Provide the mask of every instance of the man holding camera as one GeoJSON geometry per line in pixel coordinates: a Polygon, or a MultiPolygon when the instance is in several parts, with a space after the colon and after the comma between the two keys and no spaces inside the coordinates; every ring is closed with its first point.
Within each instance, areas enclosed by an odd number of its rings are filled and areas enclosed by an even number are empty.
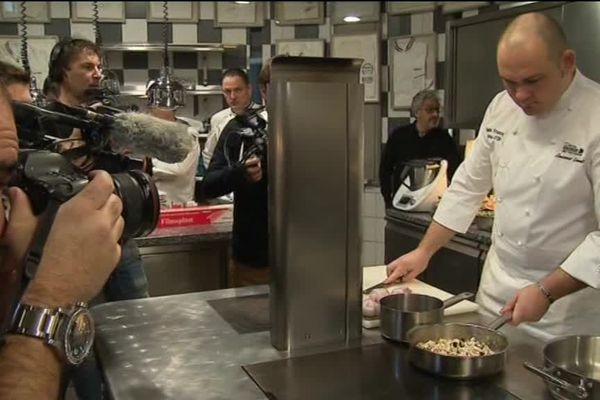
{"type": "MultiPolygon", "coordinates": [[[[59,330],[49,333],[48,337],[38,335],[26,321],[43,317],[55,321],[58,326],[63,326],[66,320],[76,315],[86,315],[85,307],[75,306],[80,302],[87,302],[97,294],[118,261],[121,251],[118,241],[122,234],[124,222],[121,216],[122,203],[115,193],[111,177],[106,172],[96,171],[92,176],[91,182],[78,194],[60,206],[49,233],[36,275],[26,289],[17,308],[22,318],[16,319],[9,329],[9,334],[3,337],[0,350],[0,399],[54,399],[59,397],[60,380],[65,358],[85,357],[89,348],[81,354],[70,354],[51,344],[49,338],[63,343],[68,341],[75,348],[80,341],[90,343],[93,336],[79,337],[78,332],[70,331],[71,335],[59,330]]],[[[25,254],[34,236],[37,224],[26,195],[19,188],[9,188],[10,215],[7,221],[4,217],[4,202],[0,206],[0,291],[2,295],[0,307],[3,311],[10,310],[13,299],[7,293],[15,293],[14,289],[20,282],[25,254]]],[[[18,159],[18,144],[15,125],[7,94],[4,88],[5,79],[0,79],[0,190],[5,191],[18,159]]]]}
{"type": "MultiPolygon", "coordinates": [[[[203,183],[203,189],[207,197],[217,197],[234,192],[234,216],[232,237],[231,284],[236,287],[270,283],[270,270],[268,263],[268,182],[266,174],[267,156],[265,148],[249,154],[248,150],[256,145],[256,130],[250,135],[242,133],[254,131],[245,124],[245,118],[249,115],[266,121],[267,116],[265,111],[246,110],[246,113],[232,119],[225,126],[217,144],[203,183]]],[[[265,86],[269,81],[270,69],[265,66],[262,71],[259,78],[261,86],[265,86]]]]}

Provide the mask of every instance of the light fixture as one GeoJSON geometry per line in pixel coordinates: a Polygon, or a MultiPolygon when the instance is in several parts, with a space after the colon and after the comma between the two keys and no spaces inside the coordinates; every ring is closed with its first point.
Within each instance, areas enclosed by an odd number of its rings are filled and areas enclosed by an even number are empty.
{"type": "Polygon", "coordinates": [[[344,22],[348,22],[350,23],[355,22],[359,22],[361,21],[360,17],[356,16],[347,16],[343,18],[344,22]]]}
{"type": "Polygon", "coordinates": [[[233,3],[238,4],[246,5],[251,3],[248,1],[236,1],[233,3]]]}
{"type": "Polygon", "coordinates": [[[44,107],[48,104],[42,91],[38,88],[36,79],[32,74],[29,62],[28,53],[27,31],[26,14],[27,9],[25,0],[20,3],[21,23],[21,62],[24,69],[30,77],[30,82],[29,89],[33,104],[40,107],[44,107]]]}
{"type": "MultiPolygon", "coordinates": [[[[109,69],[107,57],[105,54],[101,61],[102,74],[99,85],[101,100],[105,105],[113,104],[117,102],[115,96],[120,95],[120,83],[117,75],[109,69]]],[[[92,4],[93,10],[93,20],[95,35],[95,39],[96,45],[100,48],[102,48],[102,39],[99,24],[99,18],[98,1],[94,0],[92,4]]]]}
{"type": "Polygon", "coordinates": [[[148,97],[148,106],[170,109],[174,109],[185,105],[185,87],[175,78],[170,75],[167,32],[168,24],[168,1],[163,1],[163,13],[164,17],[163,26],[164,53],[163,58],[163,66],[159,77],[155,80],[148,82],[146,93],[148,97]]]}

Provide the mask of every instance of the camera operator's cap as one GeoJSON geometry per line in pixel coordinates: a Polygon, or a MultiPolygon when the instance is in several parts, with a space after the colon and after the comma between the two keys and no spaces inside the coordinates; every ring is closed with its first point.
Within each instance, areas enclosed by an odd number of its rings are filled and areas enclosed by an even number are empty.
{"type": "Polygon", "coordinates": [[[148,98],[147,105],[151,107],[157,107],[169,109],[175,109],[185,105],[185,88],[178,80],[170,76],[166,68],[163,68],[160,76],[156,79],[148,82],[148,87],[146,91],[148,98]]]}

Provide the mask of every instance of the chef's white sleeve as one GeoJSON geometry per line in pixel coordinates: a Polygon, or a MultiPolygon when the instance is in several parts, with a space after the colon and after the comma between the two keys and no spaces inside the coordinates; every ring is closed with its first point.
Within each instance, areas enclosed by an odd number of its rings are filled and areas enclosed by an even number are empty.
{"type": "MultiPolygon", "coordinates": [[[[589,233],[586,237],[567,258],[560,267],[573,277],[596,289],[600,289],[600,229],[589,233]]],[[[591,179],[594,193],[594,203],[596,218],[600,228],[600,138],[593,142],[590,166],[588,172],[591,179]]]]}
{"type": "Polygon", "coordinates": [[[433,218],[436,222],[453,231],[463,233],[467,231],[480,207],[482,200],[489,192],[492,186],[492,176],[491,153],[494,145],[493,138],[487,134],[486,129],[488,122],[492,117],[498,101],[499,95],[492,100],[487,109],[470,156],[460,165],[453,177],[451,184],[443,196],[433,218]]]}

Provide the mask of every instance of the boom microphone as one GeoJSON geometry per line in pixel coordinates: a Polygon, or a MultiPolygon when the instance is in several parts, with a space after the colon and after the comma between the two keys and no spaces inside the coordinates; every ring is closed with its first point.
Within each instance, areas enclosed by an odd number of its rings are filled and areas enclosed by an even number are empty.
{"type": "Polygon", "coordinates": [[[110,141],[113,150],[119,152],[127,150],[135,154],[143,155],[158,159],[167,163],[175,163],[183,161],[193,148],[195,137],[189,133],[186,125],[163,120],[146,114],[138,113],[122,113],[114,116],[114,123],[111,129],[110,141]]]}

